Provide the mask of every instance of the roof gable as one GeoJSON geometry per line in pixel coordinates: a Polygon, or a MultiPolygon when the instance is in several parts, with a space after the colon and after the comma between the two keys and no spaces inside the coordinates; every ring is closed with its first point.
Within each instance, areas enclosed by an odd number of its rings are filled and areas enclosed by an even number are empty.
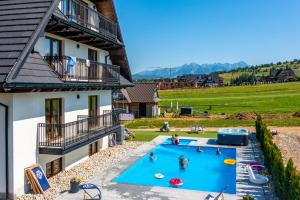
{"type": "Polygon", "coordinates": [[[22,66],[26,61],[28,56],[32,50],[35,43],[43,31],[56,7],[58,6],[59,0],[5,0],[0,2],[0,82],[14,82],[22,66]]]}
{"type": "Polygon", "coordinates": [[[157,84],[153,83],[149,83],[151,84],[137,84],[133,87],[129,87],[125,89],[121,90],[122,94],[124,95],[128,102],[129,103],[155,103],[159,102],[159,99],[157,91],[157,84]]]}

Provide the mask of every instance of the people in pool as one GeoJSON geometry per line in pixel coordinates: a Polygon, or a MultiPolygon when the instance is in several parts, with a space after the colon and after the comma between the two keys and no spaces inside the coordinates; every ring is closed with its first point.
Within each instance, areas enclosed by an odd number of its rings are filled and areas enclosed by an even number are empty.
{"type": "Polygon", "coordinates": [[[203,150],[200,145],[199,147],[198,145],[197,152],[201,152],[199,153],[203,152],[203,150]]]}
{"type": "Polygon", "coordinates": [[[221,151],[220,148],[217,148],[216,153],[217,155],[221,155],[221,151]]]}
{"type": "Polygon", "coordinates": [[[180,156],[179,159],[179,163],[180,169],[186,169],[188,165],[189,161],[188,159],[183,156],[180,156]]]}
{"type": "Polygon", "coordinates": [[[175,145],[175,143],[176,139],[174,135],[172,135],[171,140],[172,144],[175,145]]]}
{"type": "Polygon", "coordinates": [[[179,138],[177,134],[175,134],[175,145],[179,145],[179,138]]]}
{"type": "Polygon", "coordinates": [[[153,152],[151,152],[149,158],[151,162],[152,160],[152,162],[156,160],[157,159],[153,152]]]}

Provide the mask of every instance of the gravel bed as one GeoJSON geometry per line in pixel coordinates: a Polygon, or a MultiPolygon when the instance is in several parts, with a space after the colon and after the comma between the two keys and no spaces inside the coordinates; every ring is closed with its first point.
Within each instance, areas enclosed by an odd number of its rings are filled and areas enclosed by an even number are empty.
{"type": "Polygon", "coordinates": [[[47,200],[53,199],[61,193],[69,190],[69,182],[71,178],[78,177],[85,179],[83,180],[88,180],[92,178],[95,173],[100,170],[105,170],[111,167],[116,165],[127,156],[129,155],[132,150],[143,144],[143,142],[127,142],[123,145],[120,145],[102,150],[98,153],[92,156],[87,160],[75,166],[68,171],[64,171],[53,177],[49,179],[49,181],[51,188],[46,191],[44,195],[38,195],[28,194],[21,196],[16,199],[21,200],[47,200]]]}

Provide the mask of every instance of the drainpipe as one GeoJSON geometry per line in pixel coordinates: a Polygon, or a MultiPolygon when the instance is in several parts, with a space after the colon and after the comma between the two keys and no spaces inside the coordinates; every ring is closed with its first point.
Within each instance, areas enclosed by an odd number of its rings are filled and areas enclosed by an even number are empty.
{"type": "Polygon", "coordinates": [[[6,199],[9,199],[9,165],[8,161],[9,157],[8,148],[8,106],[4,104],[0,103],[0,106],[4,107],[5,111],[5,172],[6,176],[5,174],[6,182],[6,199]]]}

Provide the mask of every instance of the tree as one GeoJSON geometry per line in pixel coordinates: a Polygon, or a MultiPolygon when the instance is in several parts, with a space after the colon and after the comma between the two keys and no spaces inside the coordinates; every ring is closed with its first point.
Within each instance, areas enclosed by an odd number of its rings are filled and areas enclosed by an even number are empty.
{"type": "Polygon", "coordinates": [[[284,190],[284,192],[285,199],[291,199],[292,182],[293,181],[292,179],[295,175],[296,170],[295,169],[294,164],[292,159],[289,159],[285,172],[284,190]]]}

